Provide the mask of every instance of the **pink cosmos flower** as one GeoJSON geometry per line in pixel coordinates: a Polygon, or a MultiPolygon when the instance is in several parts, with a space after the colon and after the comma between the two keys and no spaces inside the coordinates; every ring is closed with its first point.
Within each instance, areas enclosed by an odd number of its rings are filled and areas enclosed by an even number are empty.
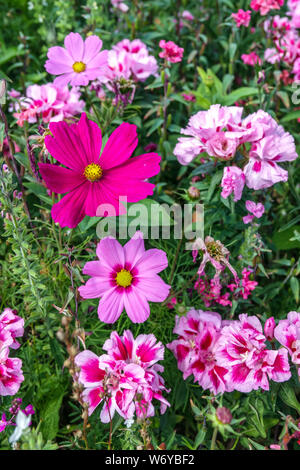
{"type": "Polygon", "coordinates": [[[157,274],[169,266],[165,251],[155,249],[145,250],[143,237],[141,232],[137,232],[131,240],[129,240],[123,248],[118,241],[110,237],[106,237],[99,242],[96,252],[100,261],[87,262],[82,272],[92,277],[79,290],[80,294],[84,299],[101,297],[98,309],[98,315],[100,320],[106,323],[114,323],[125,309],[132,322],[137,323],[145,322],[150,314],[149,302],[161,302],[167,298],[170,288],[157,274]]]}
{"type": "Polygon", "coordinates": [[[251,52],[251,53],[242,55],[241,58],[246,65],[254,66],[257,64],[261,65],[262,64],[262,60],[260,58],[255,52],[251,52]]]}
{"type": "Polygon", "coordinates": [[[265,211],[263,204],[259,203],[256,204],[255,202],[248,200],[246,202],[246,209],[253,215],[248,215],[244,217],[243,216],[243,221],[246,225],[247,224],[252,221],[255,217],[257,218],[261,218],[265,211]]]}
{"type": "Polygon", "coordinates": [[[85,105],[84,101],[80,100],[80,92],[75,88],[73,88],[69,91],[68,87],[58,87],[51,83],[43,85],[33,85],[28,87],[26,91],[26,97],[20,97],[20,103],[15,104],[14,108],[16,112],[12,115],[17,119],[17,124],[22,128],[25,120],[30,123],[34,123],[41,119],[44,123],[61,121],[63,119],[72,117],[77,114],[80,114],[83,110],[85,105]]]}
{"type": "Polygon", "coordinates": [[[92,35],[83,40],[80,34],[72,32],[65,37],[64,44],[64,48],[59,46],[51,47],[48,51],[48,59],[46,62],[45,67],[48,73],[59,76],[54,81],[54,86],[63,87],[69,83],[73,86],[84,86],[88,85],[89,81],[99,78],[103,75],[107,66],[107,59],[108,51],[104,51],[100,52],[102,47],[102,43],[101,39],[94,35],[92,35]]]}
{"type": "Polygon", "coordinates": [[[161,40],[159,43],[159,48],[160,46],[163,50],[163,51],[159,53],[159,57],[166,59],[168,62],[175,63],[181,62],[182,60],[184,49],[175,44],[173,41],[169,41],[161,40]]]}
{"type": "Polygon", "coordinates": [[[45,144],[50,154],[60,163],[68,168],[39,162],[39,169],[48,189],[59,194],[67,193],[61,200],[52,207],[52,218],[63,227],[67,226],[71,228],[76,227],[86,215],[91,216],[118,215],[124,213],[125,209],[119,202],[119,196],[127,197],[128,202],[136,202],[147,197],[153,193],[154,185],[144,181],[160,172],[160,156],[155,153],[144,154],[136,157],[130,158],[138,143],[136,126],[126,123],[121,124],[110,136],[101,155],[102,138],[101,131],[95,122],[87,119],[86,115],[82,114],[80,121],[69,126],[66,122],[50,123],[49,128],[53,136],[46,136],[45,144]],[[109,212],[113,210],[113,215],[109,212]]]}
{"type": "Polygon", "coordinates": [[[274,337],[274,332],[276,325],[274,317],[269,317],[265,323],[264,328],[264,333],[268,341],[272,341],[274,337]]]}
{"type": "Polygon", "coordinates": [[[0,344],[0,396],[14,395],[19,391],[20,385],[24,378],[21,367],[22,367],[22,363],[21,359],[17,358],[9,358],[9,347],[2,347],[2,349],[0,344]]]}
{"type": "Polygon", "coordinates": [[[258,318],[254,316],[249,317],[247,314],[241,314],[238,321],[233,321],[223,327],[220,342],[220,346],[216,353],[217,361],[229,370],[225,378],[227,385],[228,391],[237,390],[246,393],[261,388],[265,390],[269,390],[269,379],[278,382],[288,381],[291,376],[288,360],[287,351],[282,348],[278,351],[266,349],[265,341],[266,339],[263,333],[261,324],[258,318]]]}
{"type": "Polygon", "coordinates": [[[192,309],[183,317],[176,317],[176,325],[173,332],[180,337],[166,346],[174,353],[178,363],[179,370],[183,372],[183,378],[185,379],[193,374],[195,380],[204,390],[209,389],[213,394],[223,393],[228,388],[224,377],[228,372],[222,365],[217,363],[215,355],[221,335],[222,322],[221,317],[218,313],[192,309]]]}
{"type": "Polygon", "coordinates": [[[163,378],[158,374],[164,370],[157,362],[163,359],[164,349],[161,343],[157,343],[154,335],[140,335],[135,339],[130,331],[126,330],[121,338],[115,331],[111,333],[110,339],[106,341],[103,348],[109,353],[99,357],[87,350],[78,354],[75,359],[75,363],[80,368],[79,381],[84,385],[83,400],[89,404],[89,414],[91,414],[99,404],[104,403],[100,416],[101,421],[105,423],[110,421],[116,412],[125,419],[131,419],[135,416],[142,418],[153,416],[155,412],[152,400],[157,398],[161,403],[160,413],[163,414],[169,404],[162,394],[163,391],[170,392],[165,388],[163,378]]]}
{"type": "Polygon", "coordinates": [[[270,10],[275,9],[279,10],[284,3],[284,0],[251,0],[251,4],[250,5],[253,10],[258,11],[259,11],[262,16],[268,14],[270,10]]]}
{"type": "Polygon", "coordinates": [[[0,331],[4,331],[9,333],[14,341],[8,346],[13,349],[18,349],[20,346],[19,342],[14,338],[23,336],[24,332],[24,319],[15,314],[15,311],[11,310],[10,308],[6,308],[0,316],[0,331]]]}
{"type": "Polygon", "coordinates": [[[239,9],[237,13],[232,13],[231,17],[235,20],[237,27],[239,27],[243,25],[247,27],[248,27],[251,19],[251,12],[250,10],[244,11],[243,9],[239,9]]]}
{"type": "Polygon", "coordinates": [[[241,199],[245,183],[245,176],[242,170],[238,167],[234,166],[225,167],[221,184],[222,189],[221,196],[226,199],[232,192],[234,195],[234,203],[241,199]]]}
{"type": "MultiPolygon", "coordinates": [[[[277,340],[287,349],[291,357],[293,363],[299,366],[300,364],[300,312],[291,311],[288,315],[286,320],[280,320],[277,326],[274,331],[274,335],[277,340]]],[[[298,374],[300,378],[300,368],[298,368],[298,374]]]]}

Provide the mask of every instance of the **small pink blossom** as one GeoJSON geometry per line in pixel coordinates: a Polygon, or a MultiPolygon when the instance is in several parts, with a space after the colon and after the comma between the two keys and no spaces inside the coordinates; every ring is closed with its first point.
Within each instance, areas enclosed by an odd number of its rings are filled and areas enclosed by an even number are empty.
{"type": "Polygon", "coordinates": [[[244,11],[243,9],[239,9],[237,13],[232,13],[231,17],[235,20],[237,27],[244,26],[248,27],[251,19],[251,12],[250,10],[244,11]]]}
{"type": "Polygon", "coordinates": [[[258,11],[259,11],[262,16],[263,16],[269,13],[272,9],[276,9],[278,10],[283,6],[284,2],[284,0],[251,0],[251,4],[250,5],[253,10],[258,11]]]}
{"type": "Polygon", "coordinates": [[[150,308],[148,302],[162,302],[168,297],[170,287],[157,275],[169,265],[165,251],[155,249],[145,250],[143,237],[141,232],[137,232],[134,237],[123,246],[116,240],[110,237],[103,238],[99,243],[96,250],[99,261],[87,262],[82,272],[92,277],[84,285],[79,288],[80,295],[86,299],[101,297],[98,309],[98,315],[100,320],[106,323],[114,323],[119,317],[124,309],[133,323],[141,323],[146,321],[150,314],[150,308]]]}
{"type": "Polygon", "coordinates": [[[235,194],[234,195],[234,203],[241,199],[245,183],[245,176],[242,170],[238,167],[234,166],[229,167],[225,167],[221,184],[222,190],[221,195],[224,199],[228,198],[231,193],[235,194]]]}
{"type": "Polygon", "coordinates": [[[159,57],[163,58],[172,63],[176,63],[181,62],[183,55],[184,49],[175,44],[174,42],[170,41],[160,40],[159,45],[163,50],[163,51],[159,53],[159,57]]]}
{"type": "Polygon", "coordinates": [[[274,317],[269,317],[265,323],[264,328],[264,333],[268,341],[272,341],[274,337],[274,332],[276,325],[274,317]]]}
{"type": "Polygon", "coordinates": [[[112,6],[118,9],[124,13],[128,12],[129,8],[122,0],[111,0],[111,2],[112,6]]]}
{"type": "Polygon", "coordinates": [[[246,202],[246,209],[253,215],[248,215],[244,217],[243,218],[244,223],[247,224],[252,221],[255,217],[257,218],[261,218],[265,211],[263,204],[259,203],[256,204],[255,202],[248,200],[246,202]]]}
{"type": "Polygon", "coordinates": [[[9,358],[9,347],[0,347],[0,396],[15,395],[18,391],[20,387],[21,382],[23,382],[24,378],[22,371],[22,363],[21,359],[17,358],[9,358]]]}
{"type": "Polygon", "coordinates": [[[0,331],[5,331],[9,333],[14,341],[9,345],[13,349],[17,349],[21,346],[15,338],[23,336],[24,332],[24,319],[16,315],[15,311],[11,310],[10,308],[6,308],[0,316],[0,331]]]}
{"type": "Polygon", "coordinates": [[[89,81],[99,78],[103,75],[107,66],[107,59],[108,51],[101,51],[102,45],[102,41],[98,36],[92,35],[83,40],[80,34],[72,32],[65,37],[64,44],[65,48],[58,46],[52,47],[47,51],[48,59],[46,62],[45,67],[48,73],[59,76],[54,81],[54,86],[63,87],[69,83],[73,86],[84,86],[88,85],[89,81]]]}
{"type": "Polygon", "coordinates": [[[241,58],[246,65],[254,66],[257,64],[261,65],[262,64],[262,60],[260,58],[255,52],[251,52],[251,53],[242,55],[241,58]]]}

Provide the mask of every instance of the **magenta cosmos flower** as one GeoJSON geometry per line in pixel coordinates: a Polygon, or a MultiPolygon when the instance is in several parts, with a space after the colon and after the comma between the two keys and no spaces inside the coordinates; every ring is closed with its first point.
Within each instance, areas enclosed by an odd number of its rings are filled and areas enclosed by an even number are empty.
{"type": "Polygon", "coordinates": [[[84,266],[83,273],[92,276],[85,285],[79,288],[80,295],[86,299],[101,297],[98,309],[98,315],[100,320],[106,323],[114,323],[120,316],[124,308],[132,322],[139,323],[146,321],[150,313],[148,301],[155,302],[161,302],[165,300],[169,292],[170,286],[166,284],[157,274],[169,266],[165,251],[157,249],[152,249],[145,251],[144,242],[141,232],[137,232],[134,237],[123,246],[116,240],[110,237],[106,237],[98,244],[96,252],[100,261],[90,261],[84,266]]]}
{"type": "Polygon", "coordinates": [[[82,114],[80,121],[69,126],[66,122],[50,123],[49,128],[53,136],[46,136],[45,143],[48,151],[56,160],[68,168],[50,164],[39,163],[39,169],[48,189],[59,194],[68,193],[57,203],[53,206],[51,212],[53,219],[63,227],[75,228],[87,214],[90,217],[107,215],[107,208],[104,212],[101,207],[110,205],[114,210],[112,215],[125,214],[125,208],[119,202],[119,196],[126,197],[128,202],[136,202],[143,199],[152,194],[155,185],[144,181],[160,172],[159,164],[161,157],[155,153],[144,154],[136,157],[130,158],[138,143],[136,126],[128,123],[121,124],[110,136],[101,154],[102,139],[101,130],[95,122],[87,119],[86,115],[82,114]]]}
{"type": "Polygon", "coordinates": [[[72,32],[65,37],[64,44],[65,48],[59,46],[51,47],[48,51],[48,59],[46,62],[45,67],[48,73],[59,76],[54,81],[54,86],[63,87],[69,83],[73,86],[84,86],[88,85],[89,81],[101,77],[107,66],[107,59],[108,51],[100,51],[102,47],[102,41],[95,35],[90,36],[83,40],[80,34],[72,32]]]}

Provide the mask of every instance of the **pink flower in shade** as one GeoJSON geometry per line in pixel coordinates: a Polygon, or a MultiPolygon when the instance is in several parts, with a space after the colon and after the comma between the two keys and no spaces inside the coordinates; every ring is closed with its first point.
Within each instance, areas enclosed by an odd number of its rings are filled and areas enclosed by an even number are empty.
{"type": "Polygon", "coordinates": [[[274,337],[274,332],[276,325],[274,317],[269,317],[265,323],[264,328],[264,333],[268,341],[272,341],[274,337]]]}
{"type": "Polygon", "coordinates": [[[22,363],[21,359],[17,358],[9,358],[9,348],[2,347],[0,342],[0,396],[15,395],[18,391],[20,387],[21,382],[23,382],[24,378],[21,367],[22,367],[22,363]]]}
{"type": "Polygon", "coordinates": [[[196,99],[195,95],[183,93],[182,92],[182,96],[186,101],[191,102],[195,102],[196,100],[196,99]]]}
{"type": "Polygon", "coordinates": [[[145,250],[143,237],[141,232],[137,232],[131,240],[130,239],[123,248],[118,241],[110,237],[106,237],[99,242],[96,252],[100,261],[90,261],[84,266],[83,273],[92,276],[85,285],[79,288],[80,294],[84,299],[101,297],[98,309],[98,315],[100,320],[106,323],[114,323],[125,309],[132,322],[137,323],[145,322],[150,314],[149,302],[163,302],[168,295],[170,287],[157,275],[169,265],[164,251],[156,249],[145,250]]]}
{"type": "Polygon", "coordinates": [[[17,349],[21,346],[15,338],[23,336],[24,332],[24,319],[15,314],[15,311],[11,310],[10,308],[6,308],[0,316],[0,331],[4,331],[8,332],[11,336],[14,341],[8,346],[13,349],[17,349]]]}
{"type": "Polygon", "coordinates": [[[284,0],[251,0],[251,4],[250,5],[253,10],[258,11],[259,11],[262,16],[267,15],[272,9],[276,9],[279,10],[284,3],[284,0]]]}
{"type": "Polygon", "coordinates": [[[260,58],[255,52],[251,52],[251,53],[242,55],[241,58],[246,65],[254,66],[257,64],[261,65],[262,64],[262,60],[260,58]]]}
{"type": "Polygon", "coordinates": [[[251,293],[255,289],[258,284],[255,280],[250,280],[250,276],[252,275],[252,271],[248,269],[244,268],[242,272],[242,279],[237,281],[237,283],[228,284],[227,288],[228,287],[233,293],[236,289],[240,289],[237,293],[237,295],[241,297],[245,300],[248,299],[248,298],[251,293]]]}
{"type": "MultiPolygon", "coordinates": [[[[4,138],[3,142],[2,143],[2,150],[3,156],[8,157],[6,158],[11,158],[11,153],[9,147],[7,138],[4,138]]],[[[20,147],[13,141],[13,146],[15,154],[16,153],[21,151],[20,147]]]]}
{"type": "Polygon", "coordinates": [[[241,199],[245,183],[245,176],[242,170],[238,167],[234,166],[225,167],[221,184],[222,189],[221,196],[226,200],[232,192],[234,195],[234,203],[241,199]]]}
{"type": "Polygon", "coordinates": [[[250,10],[244,11],[243,9],[239,9],[237,13],[232,13],[231,17],[235,20],[237,27],[244,26],[248,27],[251,19],[251,12],[250,10]]]}
{"type": "MultiPolygon", "coordinates": [[[[283,320],[280,320],[277,326],[274,331],[274,335],[277,340],[282,345],[287,349],[291,357],[293,363],[299,366],[300,364],[300,313],[293,311],[288,314],[287,319],[283,320]]],[[[298,367],[298,373],[300,378],[300,367],[298,367]]]]}
{"type": "Polygon", "coordinates": [[[265,126],[263,136],[260,140],[253,142],[249,155],[249,162],[243,170],[246,178],[246,185],[250,188],[255,190],[268,188],[278,182],[288,180],[288,172],[280,167],[277,163],[284,161],[294,161],[298,156],[296,152],[294,139],[291,134],[285,132],[282,126],[278,125],[268,114],[268,119],[265,126]]]}
{"type": "Polygon", "coordinates": [[[277,351],[273,350],[267,350],[265,343],[266,338],[263,333],[261,324],[258,318],[254,316],[249,317],[247,314],[241,314],[238,321],[233,321],[223,327],[218,350],[216,354],[217,359],[228,371],[225,377],[227,384],[228,391],[237,390],[246,393],[261,388],[265,390],[269,390],[269,380],[273,380],[277,382],[281,382],[289,380],[291,376],[288,360],[287,351],[283,348],[277,351]]]}
{"type": "Polygon", "coordinates": [[[191,375],[194,375],[194,381],[198,383],[204,390],[209,389],[213,394],[223,393],[228,388],[224,378],[228,370],[221,365],[217,363],[215,355],[221,335],[222,322],[221,317],[218,313],[199,310],[190,310],[185,317],[176,317],[176,325],[173,332],[180,337],[166,346],[174,353],[178,363],[179,370],[183,372],[183,378],[185,379],[191,375]]]}
{"type": "Polygon", "coordinates": [[[126,330],[121,338],[115,331],[111,333],[110,339],[106,341],[103,348],[109,353],[99,357],[87,350],[77,355],[74,362],[80,368],[79,381],[84,385],[83,400],[89,404],[89,416],[100,403],[104,402],[100,417],[102,422],[109,422],[116,412],[125,419],[131,419],[136,415],[142,418],[153,416],[155,412],[152,400],[157,398],[161,403],[160,413],[163,414],[169,404],[162,394],[166,390],[163,379],[159,374],[165,369],[157,362],[163,359],[164,349],[161,343],[157,343],[156,338],[152,335],[140,335],[135,339],[130,331],[126,330]]]}
{"type": "Polygon", "coordinates": [[[160,172],[159,162],[161,157],[155,153],[144,154],[130,159],[138,143],[135,125],[123,123],[111,134],[101,154],[102,138],[100,129],[96,123],[87,119],[86,115],[82,114],[80,121],[69,126],[66,122],[50,123],[49,128],[53,136],[46,136],[45,141],[46,148],[56,160],[67,168],[45,163],[39,163],[39,169],[48,189],[59,194],[67,193],[61,200],[52,207],[52,218],[63,227],[67,226],[71,228],[76,227],[86,215],[92,217],[97,216],[125,214],[125,207],[118,202],[120,196],[127,198],[128,202],[136,202],[147,197],[153,193],[154,185],[144,181],[160,172]],[[114,213],[110,214],[107,207],[110,206],[114,213]]]}
{"type": "Polygon", "coordinates": [[[4,431],[6,427],[10,424],[9,421],[6,420],[6,416],[4,412],[0,420],[0,432],[4,431]]]}
{"type": "Polygon", "coordinates": [[[163,51],[159,53],[159,57],[166,59],[168,62],[175,63],[181,62],[182,60],[184,49],[175,44],[173,41],[169,41],[161,40],[159,43],[159,47],[163,49],[163,51]]]}
{"type": "Polygon", "coordinates": [[[111,0],[111,2],[112,6],[118,9],[124,13],[126,13],[129,9],[129,7],[121,0],[111,0]]]}
{"type": "Polygon", "coordinates": [[[248,200],[246,202],[246,209],[253,215],[248,215],[244,217],[243,216],[243,221],[246,225],[247,224],[252,221],[255,217],[257,218],[261,218],[265,211],[263,204],[259,203],[256,204],[255,202],[248,200]]]}
{"type": "Polygon", "coordinates": [[[195,19],[191,12],[187,11],[189,10],[184,10],[181,15],[182,18],[188,21],[192,21],[191,22],[195,19]]]}
{"type": "Polygon", "coordinates": [[[102,43],[101,39],[94,35],[92,35],[83,40],[80,34],[72,32],[64,38],[64,48],[59,46],[52,47],[47,51],[48,59],[46,62],[45,67],[48,73],[59,76],[54,81],[54,86],[63,87],[69,83],[73,86],[84,86],[88,85],[89,81],[99,78],[103,75],[107,66],[107,57],[108,51],[104,51],[100,52],[102,47],[102,43]]]}
{"type": "Polygon", "coordinates": [[[200,266],[198,270],[198,275],[201,276],[204,272],[205,267],[208,262],[212,264],[215,269],[217,274],[219,274],[227,267],[232,273],[236,281],[238,281],[238,277],[236,272],[229,262],[229,257],[230,253],[227,249],[219,240],[215,241],[212,237],[208,236],[203,240],[198,237],[194,243],[193,256],[195,262],[198,252],[202,252],[203,257],[200,266]]]}

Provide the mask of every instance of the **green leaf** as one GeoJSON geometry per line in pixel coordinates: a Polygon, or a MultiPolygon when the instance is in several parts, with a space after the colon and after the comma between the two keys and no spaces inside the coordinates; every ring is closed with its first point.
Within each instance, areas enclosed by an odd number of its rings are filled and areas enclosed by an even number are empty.
{"type": "Polygon", "coordinates": [[[289,383],[286,382],[282,384],[279,391],[279,395],[283,402],[287,405],[293,408],[298,411],[299,414],[300,412],[300,404],[297,399],[296,396],[295,392],[293,388],[289,383]]]}
{"type": "Polygon", "coordinates": [[[258,94],[258,88],[248,87],[242,87],[236,90],[235,90],[224,98],[222,104],[228,106],[232,105],[237,101],[243,98],[256,95],[258,94]]]}
{"type": "Polygon", "coordinates": [[[281,119],[281,123],[285,123],[291,121],[291,120],[295,120],[300,118],[300,110],[296,111],[294,111],[289,113],[281,119]]]}
{"type": "Polygon", "coordinates": [[[295,300],[298,305],[299,302],[299,282],[297,278],[293,276],[290,280],[290,284],[295,300]]]}
{"type": "Polygon", "coordinates": [[[59,412],[63,398],[64,394],[64,390],[59,386],[51,392],[48,399],[42,409],[40,414],[41,420],[41,431],[45,440],[51,440],[55,438],[59,428],[59,412]]]}
{"type": "Polygon", "coordinates": [[[296,225],[285,230],[286,231],[281,231],[281,230],[273,235],[272,240],[274,244],[278,249],[283,250],[287,250],[291,249],[298,248],[300,247],[300,244],[298,240],[290,241],[293,236],[295,231],[300,231],[300,225],[296,225]]]}

